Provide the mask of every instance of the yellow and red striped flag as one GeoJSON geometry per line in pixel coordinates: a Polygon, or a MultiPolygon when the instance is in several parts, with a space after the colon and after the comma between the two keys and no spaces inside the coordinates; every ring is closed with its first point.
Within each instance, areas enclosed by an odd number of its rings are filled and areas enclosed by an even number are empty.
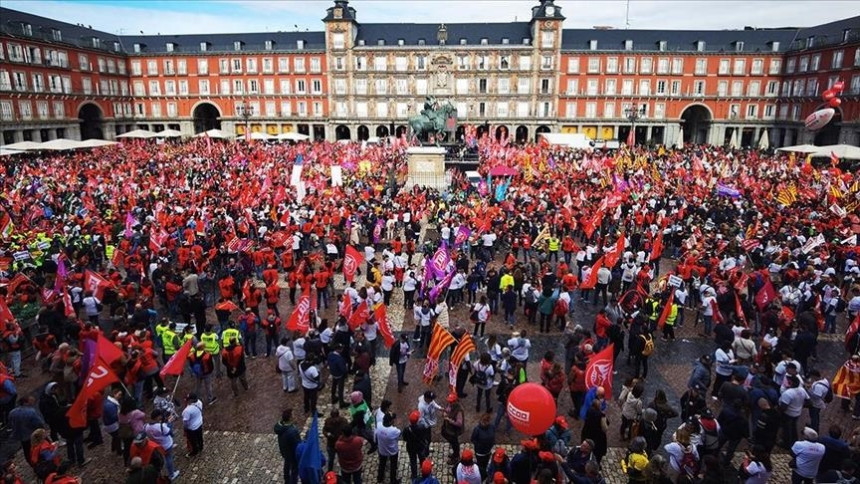
{"type": "Polygon", "coordinates": [[[860,362],[850,359],[843,364],[837,372],[832,381],[832,388],[834,396],[845,399],[851,399],[855,395],[860,392],[860,362]]]}
{"type": "Polygon", "coordinates": [[[438,370],[438,361],[442,351],[456,341],[454,337],[444,328],[440,324],[435,324],[431,336],[423,373],[423,379],[426,385],[430,385],[438,370]]]}
{"type": "Polygon", "coordinates": [[[466,333],[459,342],[451,357],[451,362],[454,367],[459,367],[462,362],[469,353],[477,349],[474,340],[470,334],[466,333]]]}

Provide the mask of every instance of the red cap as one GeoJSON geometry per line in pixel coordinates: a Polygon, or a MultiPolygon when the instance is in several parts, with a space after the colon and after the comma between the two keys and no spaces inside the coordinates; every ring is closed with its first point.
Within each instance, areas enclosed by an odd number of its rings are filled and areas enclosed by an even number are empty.
{"type": "Polygon", "coordinates": [[[497,463],[499,463],[503,462],[505,455],[506,457],[505,451],[503,448],[499,447],[495,450],[493,457],[493,461],[497,463]]]}
{"type": "Polygon", "coordinates": [[[538,450],[539,448],[538,444],[537,443],[534,439],[528,439],[530,440],[525,440],[521,441],[521,445],[527,450],[538,450]]]}
{"type": "Polygon", "coordinates": [[[470,460],[474,459],[474,452],[470,449],[464,449],[461,454],[461,460],[470,460]]]}
{"type": "Polygon", "coordinates": [[[505,484],[508,482],[503,473],[499,471],[496,471],[493,476],[493,484],[505,484]]]}
{"type": "Polygon", "coordinates": [[[448,395],[447,400],[448,403],[453,403],[457,402],[458,398],[458,397],[456,393],[452,393],[448,395]]]}
{"type": "Polygon", "coordinates": [[[333,471],[330,471],[325,474],[325,484],[337,484],[338,480],[338,478],[337,474],[333,471]]]}
{"type": "Polygon", "coordinates": [[[422,462],[421,466],[421,470],[422,476],[429,476],[433,471],[433,464],[431,460],[430,459],[426,459],[422,462]]]}
{"type": "Polygon", "coordinates": [[[554,461],[555,457],[553,453],[548,451],[542,451],[538,453],[538,457],[543,461],[548,462],[554,461]]]}
{"type": "Polygon", "coordinates": [[[420,414],[418,410],[413,410],[409,415],[409,420],[411,424],[415,424],[419,421],[420,417],[420,414]]]}
{"type": "Polygon", "coordinates": [[[554,423],[564,429],[568,429],[569,425],[564,416],[557,416],[554,423]]]}

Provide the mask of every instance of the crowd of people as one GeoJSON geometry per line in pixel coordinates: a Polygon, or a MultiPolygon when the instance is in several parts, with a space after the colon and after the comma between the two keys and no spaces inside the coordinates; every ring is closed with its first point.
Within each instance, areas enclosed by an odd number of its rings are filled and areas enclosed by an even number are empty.
{"type": "MultiPolygon", "coordinates": [[[[46,482],[72,482],[69,472],[87,465],[85,443],[97,448],[109,435],[110,448],[128,469],[128,483],[178,478],[176,431],[182,429],[189,459],[203,452],[204,412],[218,401],[223,374],[235,399],[254,391],[246,376],[249,358],[274,357],[284,393],[301,391],[304,418],[321,413],[324,448],[322,468],[302,466],[312,449],[297,410],[285,410],[275,428],[286,482],[363,482],[365,454],[377,454],[376,482],[398,482],[399,442],[404,441],[411,481],[426,484],[452,479],[466,483],[603,482],[607,468],[620,466],[631,482],[767,482],[774,470],[771,454],[776,448],[790,453],[792,482],[854,482],[860,433],[847,419],[823,429],[820,415],[830,404],[860,420],[860,217],[860,179],[837,162],[820,167],[791,155],[705,146],[585,152],[539,144],[517,145],[487,138],[469,141],[484,179],[476,184],[454,171],[447,191],[404,187],[407,143],[273,145],[195,141],[165,145],[136,143],[90,152],[6,159],[2,164],[0,287],[3,350],[9,363],[0,369],[2,420],[35,474],[46,482]],[[528,436],[514,454],[503,447],[502,420],[510,432],[506,401],[512,389],[525,382],[539,382],[558,400],[569,393],[570,403],[544,434],[528,436]],[[656,384],[648,363],[654,353],[671,359],[678,327],[701,325],[701,337],[712,346],[695,363],[685,392],[678,396],[656,384]],[[409,384],[409,362],[432,355],[438,326],[453,340],[441,361],[453,361],[458,345],[473,341],[474,347],[451,372],[445,363],[424,369],[430,383],[404,421],[391,408],[409,384]],[[610,345],[619,378],[617,395],[587,378],[589,360],[610,345]],[[373,406],[372,374],[386,358],[397,374],[397,391],[373,406]],[[837,347],[819,335],[845,331],[845,364],[838,370],[818,367],[819,353],[837,347]],[[608,461],[611,405],[617,405],[621,422],[611,422],[628,451],[620,463],[608,461]],[[530,340],[551,332],[564,347],[535,356],[530,340]],[[183,374],[194,380],[194,391],[181,400],[168,379],[183,374]],[[90,391],[95,370],[115,375],[115,384],[90,391]],[[39,379],[38,398],[17,393],[23,379],[39,379]],[[474,386],[476,421],[467,422],[466,385],[474,386]],[[491,177],[489,171],[501,165],[515,170],[515,176],[491,177]],[[394,321],[385,314],[396,301],[405,316],[394,321]],[[448,443],[444,455],[430,448],[437,439],[448,443]],[[448,379],[447,391],[437,399],[438,379],[448,379]],[[343,180],[336,180],[330,167],[342,166],[343,180]],[[327,386],[331,407],[318,400],[327,386]],[[623,352],[631,370],[616,363],[623,352]],[[734,452],[747,449],[739,466],[734,452]]],[[[18,471],[12,462],[5,471],[13,483],[18,471]]]]}

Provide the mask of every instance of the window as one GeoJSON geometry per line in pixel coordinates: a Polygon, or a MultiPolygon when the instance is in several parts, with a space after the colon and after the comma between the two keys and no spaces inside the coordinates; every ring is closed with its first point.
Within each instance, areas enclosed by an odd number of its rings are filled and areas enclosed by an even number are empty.
{"type": "Polygon", "coordinates": [[[467,55],[458,55],[457,58],[457,64],[458,70],[466,70],[470,69],[471,65],[471,58],[467,55]]]}
{"type": "Polygon", "coordinates": [[[296,80],[296,86],[295,93],[298,94],[306,94],[307,89],[306,86],[306,81],[303,79],[300,79],[296,80]]]}
{"type": "Polygon", "coordinates": [[[126,74],[126,66],[124,61],[117,61],[117,70],[119,74],[124,75],[126,74]]]}
{"type": "Polygon", "coordinates": [[[510,66],[511,56],[509,55],[500,55],[499,58],[499,68],[502,70],[508,70],[510,66]]]}
{"type": "Polygon", "coordinates": [[[9,60],[17,62],[24,62],[24,57],[23,50],[20,45],[14,44],[8,44],[9,60]]]}
{"type": "Polygon", "coordinates": [[[764,59],[753,59],[751,66],[751,75],[762,75],[764,71],[764,59]]]}
{"type": "Polygon", "coordinates": [[[588,78],[586,85],[586,94],[592,96],[597,95],[599,87],[599,79],[595,78],[588,78]]]}
{"type": "Polygon", "coordinates": [[[480,70],[486,70],[488,69],[490,65],[489,61],[489,57],[485,55],[477,55],[476,58],[477,69],[480,70]]]}
{"type": "Polygon", "coordinates": [[[667,82],[664,80],[657,80],[655,94],[660,95],[665,95],[667,92],[667,82]]]}
{"type": "Polygon", "coordinates": [[[574,95],[578,94],[578,79],[568,79],[567,81],[566,94],[569,95],[574,95]]]}
{"type": "Polygon", "coordinates": [[[387,79],[375,79],[375,94],[379,95],[383,95],[388,93],[388,88],[387,79]]]}
{"type": "Polygon", "coordinates": [[[725,97],[728,93],[728,81],[719,81],[718,84],[717,91],[717,95],[721,97],[725,97]]]}
{"type": "Polygon", "coordinates": [[[749,97],[759,97],[760,93],[761,86],[760,81],[751,81],[747,87],[747,92],[749,97]]]}
{"type": "Polygon", "coordinates": [[[738,59],[734,59],[733,68],[733,72],[732,70],[733,75],[746,75],[746,60],[742,58],[738,59]]]}
{"type": "Polygon", "coordinates": [[[114,59],[107,59],[107,71],[112,74],[116,72],[116,63],[114,59]]]}
{"type": "Polygon", "coordinates": [[[541,48],[552,48],[554,44],[555,35],[555,31],[541,31],[541,48]]]}
{"type": "Polygon", "coordinates": [[[575,118],[577,115],[577,103],[575,102],[567,102],[565,106],[565,117],[570,118],[575,118]]]}
{"type": "Polygon", "coordinates": [[[673,80],[671,83],[671,91],[670,95],[677,96],[681,94],[681,81],[677,80],[673,80]]]}
{"type": "Polygon", "coordinates": [[[415,79],[415,93],[418,95],[426,95],[428,91],[428,83],[427,79],[415,79]]]}
{"type": "Polygon", "coordinates": [[[335,79],[334,84],[334,88],[335,94],[341,95],[345,95],[346,93],[346,80],[344,79],[335,79]]]}
{"type": "Polygon", "coordinates": [[[658,51],[663,52],[665,52],[667,49],[667,41],[659,41],[658,44],[658,51]]]}
{"type": "Polygon", "coordinates": [[[788,60],[786,68],[786,73],[790,74],[795,72],[796,60],[792,58],[788,60]]]}
{"type": "Polygon", "coordinates": [[[588,57],[588,67],[587,72],[591,74],[594,73],[599,73],[600,69],[600,57],[588,57]]]}
{"type": "Polygon", "coordinates": [[[707,58],[697,58],[695,66],[695,72],[694,70],[695,75],[707,75],[707,58]]]}
{"type": "Polygon", "coordinates": [[[817,95],[819,90],[818,89],[818,79],[814,78],[810,78],[807,82],[807,96],[813,97],[817,95]]]}
{"type": "Polygon", "coordinates": [[[744,43],[743,41],[739,41],[735,43],[735,51],[738,52],[743,52],[744,48],[744,43]]]}
{"type": "Polygon", "coordinates": [[[633,79],[625,79],[622,81],[622,85],[621,94],[624,95],[633,95],[634,83],[633,79]]]}
{"type": "MultiPolygon", "coordinates": [[[[62,81],[61,76],[57,75],[48,75],[48,87],[51,93],[62,93],[62,81]]],[[[128,95],[128,84],[125,82],[123,82],[124,90],[123,95],[128,95]]],[[[10,82],[7,76],[6,83],[10,82]]]]}
{"type": "Polygon", "coordinates": [[[135,81],[133,84],[133,91],[135,96],[137,96],[141,97],[146,95],[145,93],[145,89],[144,82],[142,81],[135,81]]]}
{"type": "Polygon", "coordinates": [[[585,117],[588,118],[596,118],[597,116],[597,103],[595,102],[587,102],[586,104],[585,113],[585,117]]]}
{"type": "Polygon", "coordinates": [[[518,102],[517,105],[517,117],[523,118],[525,117],[529,117],[530,111],[528,102],[518,102]]]}
{"type": "Polygon", "coordinates": [[[654,108],[654,118],[657,119],[663,119],[665,115],[665,104],[663,103],[655,103],[654,108]]]}
{"type": "Polygon", "coordinates": [[[157,75],[158,73],[157,65],[157,61],[155,60],[147,60],[147,74],[152,76],[153,75],[157,75]]]}
{"type": "Polygon", "coordinates": [[[64,105],[62,101],[57,101],[53,102],[53,107],[54,117],[57,119],[63,119],[65,116],[64,109],[64,105]]]}
{"type": "Polygon", "coordinates": [[[151,103],[151,115],[154,117],[161,117],[162,113],[161,108],[161,103],[158,101],[156,101],[151,103]]]}
{"type": "Polygon", "coordinates": [[[731,94],[734,97],[738,97],[742,96],[743,92],[743,81],[733,81],[732,83],[731,94]]]}
{"type": "Polygon", "coordinates": [[[234,79],[233,82],[233,94],[243,94],[244,92],[244,84],[242,79],[234,79]]]}
{"type": "Polygon", "coordinates": [[[367,79],[355,79],[354,86],[355,94],[362,95],[366,95],[368,91],[368,84],[367,79]]]}
{"type": "Polygon", "coordinates": [[[152,96],[157,96],[161,95],[160,89],[160,85],[159,81],[155,80],[151,80],[153,81],[149,81],[149,94],[152,96]]]}
{"type": "Polygon", "coordinates": [[[281,116],[286,117],[290,117],[292,113],[292,103],[289,101],[282,101],[280,104],[280,112],[281,116]]]}
{"type": "Polygon", "coordinates": [[[380,118],[384,118],[388,116],[388,103],[386,102],[377,102],[376,105],[376,116],[380,118]]]}
{"type": "Polygon", "coordinates": [[[809,58],[806,56],[800,58],[799,62],[798,71],[802,73],[807,72],[809,65],[809,58]]]}
{"type": "Polygon", "coordinates": [[[718,69],[718,74],[721,75],[728,75],[730,72],[730,59],[720,59],[718,69]]]}
{"type": "Polygon", "coordinates": [[[650,80],[646,79],[643,79],[639,81],[639,95],[650,95],[651,93],[650,84],[650,80]]]}
{"type": "Polygon", "coordinates": [[[456,94],[469,94],[469,80],[462,78],[456,80],[456,94]]]}
{"type": "Polygon", "coordinates": [[[503,118],[508,116],[509,108],[509,107],[507,102],[498,102],[497,104],[496,113],[497,117],[501,117],[503,118]]]}
{"type": "Polygon", "coordinates": [[[518,60],[519,62],[519,70],[526,71],[530,70],[531,68],[531,56],[525,55],[520,55],[518,60]]]}
{"type": "MultiPolygon", "coordinates": [[[[84,94],[92,94],[93,90],[93,86],[92,81],[91,79],[87,77],[88,78],[82,78],[82,90],[84,94]]],[[[152,81],[156,83],[156,90],[157,88],[157,81],[152,81]]]]}
{"type": "MultiPolygon", "coordinates": [[[[579,57],[568,57],[568,66],[567,73],[578,74],[580,69],[580,64],[579,57]]],[[[860,51],[860,49],[857,50],[860,51]]]]}
{"type": "Polygon", "coordinates": [[[16,91],[27,91],[27,78],[25,73],[21,72],[14,72],[12,76],[13,80],[14,87],[16,91]]]}
{"type": "Polygon", "coordinates": [[[693,88],[694,95],[700,96],[704,96],[706,93],[706,81],[702,80],[698,80],[694,81],[694,90],[693,88]]]}
{"type": "Polygon", "coordinates": [[[246,59],[246,72],[252,74],[257,72],[257,59],[252,57],[250,57],[246,59]]]}
{"type": "Polygon", "coordinates": [[[174,52],[174,44],[172,43],[167,43],[166,42],[165,47],[166,52],[174,52]]]}
{"type": "MultiPolygon", "coordinates": [[[[856,66],[860,66],[860,48],[856,48],[858,49],[855,49],[854,64],[852,65],[856,66]]],[[[0,48],[0,52],[2,52],[2,48],[0,48]]],[[[0,58],[2,57],[1,55],[0,58]]]]}
{"type": "Polygon", "coordinates": [[[645,57],[640,60],[640,72],[643,74],[652,74],[652,69],[653,59],[649,57],[645,57]]]}
{"type": "Polygon", "coordinates": [[[775,110],[776,106],[772,104],[767,104],[769,105],[765,105],[764,109],[763,118],[766,119],[773,119],[775,116],[775,110]]]}
{"type": "Polygon", "coordinates": [[[604,105],[604,118],[606,118],[610,119],[615,117],[615,103],[613,102],[606,102],[604,105]]]}
{"type": "Polygon", "coordinates": [[[273,117],[277,115],[277,107],[276,102],[272,101],[267,101],[265,104],[265,113],[267,117],[273,117]]]}
{"type": "Polygon", "coordinates": [[[768,71],[769,75],[777,75],[780,73],[781,65],[781,59],[777,59],[775,58],[770,60],[768,71]]]}
{"type": "Polygon", "coordinates": [[[658,61],[657,70],[657,74],[668,74],[669,70],[670,62],[668,58],[659,58],[658,61]]]}
{"type": "Polygon", "coordinates": [[[165,95],[170,96],[175,96],[176,94],[176,84],[174,80],[169,80],[165,81],[165,95]]]}
{"type": "Polygon", "coordinates": [[[426,56],[422,55],[419,55],[415,57],[416,63],[416,69],[422,71],[426,69],[426,56]]]}
{"type": "Polygon", "coordinates": [[[800,96],[803,94],[805,86],[805,80],[801,79],[798,79],[794,81],[792,91],[792,95],[795,96],[800,96]]]}
{"type": "Polygon", "coordinates": [[[290,80],[284,79],[280,79],[279,82],[279,90],[280,94],[285,95],[289,95],[291,92],[291,84],[290,80]]]}
{"type": "Polygon", "coordinates": [[[408,58],[405,56],[399,56],[395,58],[395,67],[396,71],[403,72],[407,70],[408,66],[408,58]]]}
{"type": "Polygon", "coordinates": [[[9,72],[4,70],[5,71],[0,71],[0,90],[4,91],[12,89],[11,80],[9,72]]]}
{"type": "Polygon", "coordinates": [[[208,43],[206,42],[200,42],[199,47],[201,52],[205,52],[208,51],[208,43]]]}
{"type": "Polygon", "coordinates": [[[333,33],[331,39],[332,37],[332,47],[335,49],[345,49],[345,38],[344,33],[333,33]]]}
{"type": "Polygon", "coordinates": [[[604,95],[613,95],[617,94],[617,79],[606,79],[604,89],[604,95]]]}
{"type": "Polygon", "coordinates": [[[318,57],[312,57],[311,60],[311,66],[310,68],[312,73],[317,73],[321,72],[321,59],[318,57]]]}
{"type": "Polygon", "coordinates": [[[593,50],[591,51],[597,50],[598,45],[598,41],[596,40],[590,40],[589,43],[589,50],[593,50]]]}
{"type": "Polygon", "coordinates": [[[502,38],[501,40],[503,45],[508,45],[510,43],[510,39],[508,38],[502,38]]]}
{"type": "Polygon", "coordinates": [[[767,83],[766,92],[766,96],[772,97],[778,95],[778,88],[779,84],[778,81],[770,81],[767,83]]]}
{"type": "Polygon", "coordinates": [[[624,74],[636,74],[636,59],[632,57],[626,57],[624,60],[624,74]]]}
{"type": "Polygon", "coordinates": [[[812,71],[816,71],[819,69],[821,56],[820,54],[816,54],[811,57],[810,70],[812,71]]]}
{"type": "Polygon", "coordinates": [[[298,73],[304,73],[305,71],[305,58],[303,57],[296,57],[294,60],[294,71],[298,73]]]}
{"type": "Polygon", "coordinates": [[[409,95],[409,88],[408,79],[397,79],[395,87],[396,87],[396,91],[398,95],[409,95]]]}
{"type": "Polygon", "coordinates": [[[684,59],[682,58],[673,58],[672,61],[672,74],[683,74],[683,67],[684,59]]]}
{"type": "Polygon", "coordinates": [[[139,116],[145,116],[146,112],[145,104],[141,102],[137,103],[136,104],[136,115],[139,116]]]}
{"type": "Polygon", "coordinates": [[[704,52],[705,51],[706,43],[705,41],[697,41],[696,44],[696,51],[700,52],[704,52]]]}
{"type": "Polygon", "coordinates": [[[356,116],[361,117],[367,117],[368,115],[368,104],[365,102],[356,102],[355,106],[355,110],[356,116]]]}
{"type": "Polygon", "coordinates": [[[618,58],[614,57],[606,58],[606,69],[605,69],[607,74],[614,74],[618,73],[618,58]]]}
{"type": "Polygon", "coordinates": [[[518,80],[517,93],[520,94],[528,94],[530,90],[530,78],[521,78],[518,80]]]}
{"type": "Polygon", "coordinates": [[[551,70],[553,67],[553,56],[546,55],[541,57],[541,69],[544,70],[551,70]]]}
{"type": "Polygon", "coordinates": [[[383,39],[378,39],[377,44],[379,46],[384,46],[385,44],[385,40],[383,39]]]}
{"type": "Polygon", "coordinates": [[[385,56],[378,56],[374,57],[374,70],[377,71],[385,71],[387,68],[387,60],[385,56]]]}
{"type": "Polygon", "coordinates": [[[30,101],[26,101],[22,100],[23,101],[19,101],[19,109],[20,115],[22,119],[28,120],[32,118],[32,106],[30,101]]]}
{"type": "Polygon", "coordinates": [[[232,62],[232,66],[231,71],[233,73],[241,73],[242,71],[242,60],[237,58],[233,58],[231,62],[232,62]]]}
{"type": "Polygon", "coordinates": [[[278,72],[281,73],[285,73],[289,72],[289,58],[287,57],[279,57],[278,60],[278,72]]]}
{"type": "Polygon", "coordinates": [[[344,58],[342,57],[335,57],[334,60],[334,65],[333,67],[335,71],[343,71],[345,68],[344,58]]]}
{"type": "Polygon", "coordinates": [[[248,94],[259,94],[259,81],[256,79],[249,79],[248,82],[248,94]]]}
{"type": "Polygon", "coordinates": [[[176,117],[177,115],[177,104],[174,102],[168,102],[167,105],[167,116],[170,117],[176,117]]]}
{"type": "Polygon", "coordinates": [[[510,88],[510,80],[507,78],[499,78],[497,81],[497,86],[498,94],[509,94],[510,88]]]}
{"type": "Polygon", "coordinates": [[[242,49],[242,42],[240,41],[234,41],[233,46],[235,51],[241,51],[242,49]]]}
{"type": "Polygon", "coordinates": [[[164,74],[167,75],[174,75],[175,73],[174,65],[174,61],[170,59],[164,61],[164,74]]]}
{"type": "Polygon", "coordinates": [[[9,121],[13,120],[13,106],[11,101],[0,101],[0,119],[9,121]]]}
{"type": "Polygon", "coordinates": [[[831,69],[840,69],[842,66],[844,54],[844,50],[833,51],[831,62],[831,69]]]}
{"type": "Polygon", "coordinates": [[[485,94],[488,92],[487,89],[488,84],[486,78],[480,78],[482,79],[478,79],[478,93],[485,94]]]}
{"type": "Polygon", "coordinates": [[[229,73],[229,70],[230,64],[228,59],[221,58],[223,59],[219,59],[219,71],[222,75],[223,74],[229,73]]]}
{"type": "Polygon", "coordinates": [[[202,79],[198,80],[198,91],[200,95],[209,95],[210,93],[210,81],[207,79],[202,79]]]}
{"type": "Polygon", "coordinates": [[[551,90],[551,83],[550,79],[541,79],[541,83],[540,92],[542,94],[550,94],[551,90]]]}
{"type": "Polygon", "coordinates": [[[758,110],[758,106],[754,104],[750,104],[748,105],[747,106],[746,115],[746,119],[756,119],[757,117],[758,110]]]}
{"type": "Polygon", "coordinates": [[[322,81],[319,79],[312,79],[311,84],[312,94],[322,94],[322,81]]]}
{"type": "Polygon", "coordinates": [[[32,73],[33,87],[33,92],[44,92],[44,85],[43,76],[40,74],[32,73]]]}

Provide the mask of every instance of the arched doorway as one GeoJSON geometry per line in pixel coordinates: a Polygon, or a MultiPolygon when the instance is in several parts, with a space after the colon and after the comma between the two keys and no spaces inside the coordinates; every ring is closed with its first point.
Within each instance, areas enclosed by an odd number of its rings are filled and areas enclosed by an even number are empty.
{"type": "MultiPolygon", "coordinates": [[[[842,120],[842,112],[841,108],[837,108],[831,121],[822,129],[815,133],[814,144],[818,146],[825,146],[839,143],[839,135],[841,130],[842,120]]],[[[817,109],[823,108],[825,106],[819,106],[817,109]]]]}
{"type": "Polygon", "coordinates": [[[684,142],[689,143],[700,144],[708,142],[711,119],[710,111],[704,105],[691,105],[684,110],[681,115],[681,120],[683,124],[684,134],[684,142]]]}
{"type": "Polygon", "coordinates": [[[495,132],[495,136],[496,140],[500,140],[507,137],[509,133],[507,126],[503,125],[501,125],[496,128],[495,132]]]}
{"type": "Polygon", "coordinates": [[[516,128],[515,137],[516,143],[521,144],[525,144],[528,140],[528,129],[525,125],[521,125],[516,128]]]}
{"type": "Polygon", "coordinates": [[[407,132],[408,134],[408,130],[407,126],[401,125],[396,127],[395,134],[397,138],[399,138],[406,135],[407,132]]]}
{"type": "Polygon", "coordinates": [[[80,122],[80,126],[81,140],[94,139],[103,139],[102,122],[102,112],[98,105],[91,103],[87,103],[80,107],[78,115],[80,122]]]}
{"type": "Polygon", "coordinates": [[[208,102],[204,102],[196,106],[192,112],[195,133],[199,133],[214,129],[221,129],[220,116],[220,112],[216,106],[208,102]]]}
{"type": "Polygon", "coordinates": [[[550,133],[550,130],[551,131],[549,127],[544,125],[540,125],[536,130],[535,138],[535,142],[539,142],[540,140],[540,135],[544,133],[550,133]]]}
{"type": "Polygon", "coordinates": [[[369,130],[367,126],[365,125],[360,125],[357,129],[357,139],[360,141],[365,141],[370,138],[369,137],[369,130]]]}
{"type": "Polygon", "coordinates": [[[477,127],[476,132],[476,138],[480,140],[487,133],[489,128],[488,128],[487,124],[482,124],[477,127]]]}
{"type": "Polygon", "coordinates": [[[455,136],[455,141],[458,142],[464,142],[465,140],[465,126],[461,125],[460,125],[456,127],[455,136]]]}
{"type": "Polygon", "coordinates": [[[336,140],[347,140],[351,139],[351,133],[349,128],[345,125],[337,125],[335,132],[336,136],[336,140]]]}
{"type": "Polygon", "coordinates": [[[376,136],[380,138],[388,137],[389,135],[389,131],[388,127],[383,125],[379,125],[376,129],[376,136]]]}

